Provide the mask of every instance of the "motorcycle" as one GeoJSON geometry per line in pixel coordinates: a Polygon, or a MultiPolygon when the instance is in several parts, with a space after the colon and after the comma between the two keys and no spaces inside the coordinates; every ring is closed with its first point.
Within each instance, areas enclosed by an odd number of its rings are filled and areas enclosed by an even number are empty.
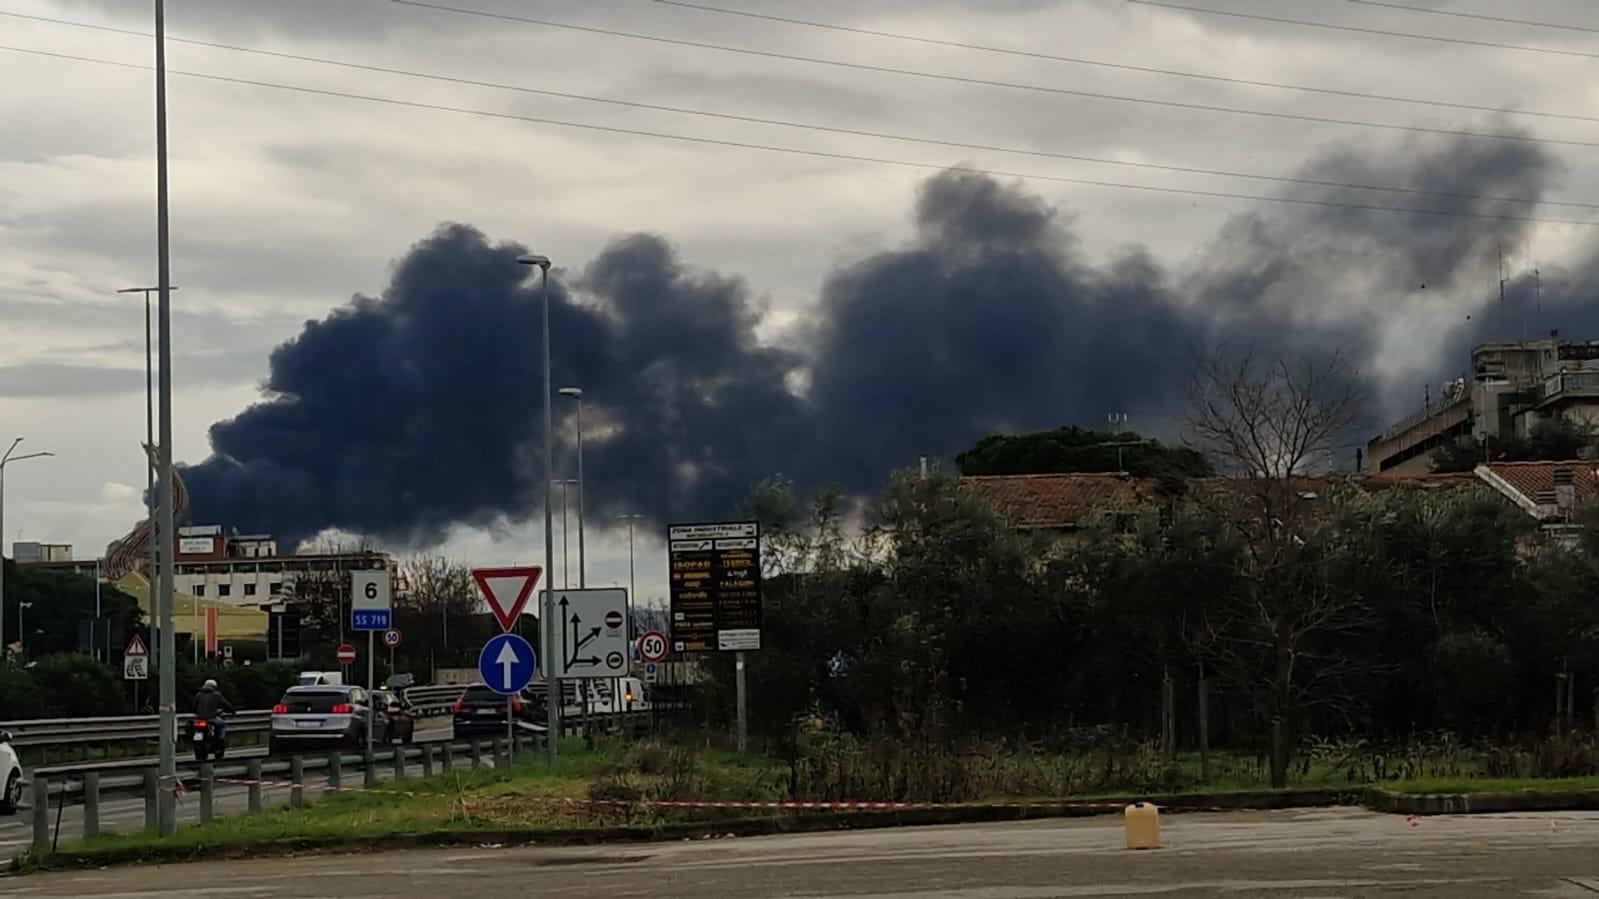
{"type": "Polygon", "coordinates": [[[220,760],[224,757],[227,747],[225,731],[219,720],[211,720],[195,718],[187,727],[187,740],[192,746],[195,760],[202,763],[206,761],[208,756],[220,760]]]}

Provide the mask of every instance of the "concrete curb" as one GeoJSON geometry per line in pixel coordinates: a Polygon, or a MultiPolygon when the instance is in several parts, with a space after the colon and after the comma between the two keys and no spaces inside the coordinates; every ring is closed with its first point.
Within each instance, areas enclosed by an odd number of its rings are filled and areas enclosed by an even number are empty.
{"type": "Polygon", "coordinates": [[[1366,791],[1362,804],[1373,810],[1397,814],[1429,816],[1433,815],[1590,810],[1599,809],[1599,790],[1489,792],[1456,794],[1414,794],[1400,793],[1380,788],[1371,788],[1366,791]]]}
{"type": "Polygon", "coordinates": [[[1082,799],[1080,805],[1030,806],[1024,804],[871,811],[819,812],[731,818],[722,821],[552,830],[530,829],[454,829],[360,837],[303,837],[234,844],[123,847],[87,852],[59,852],[43,860],[13,860],[12,872],[149,863],[165,863],[281,856],[302,853],[361,853],[413,848],[459,845],[535,845],[551,847],[741,837],[910,826],[926,826],[1086,817],[1117,814],[1122,806],[1143,800],[1172,813],[1322,807],[1355,803],[1359,793],[1318,789],[1082,799]]]}

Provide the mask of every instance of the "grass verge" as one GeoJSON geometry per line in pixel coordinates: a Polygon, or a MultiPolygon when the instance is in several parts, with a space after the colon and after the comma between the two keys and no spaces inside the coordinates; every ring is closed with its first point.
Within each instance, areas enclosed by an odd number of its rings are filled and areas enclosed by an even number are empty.
{"type": "Polygon", "coordinates": [[[1599,790],[1599,777],[1501,779],[1453,778],[1419,779],[1384,784],[1380,786],[1392,792],[1410,795],[1442,795],[1496,793],[1554,793],[1591,790],[1599,790]]]}

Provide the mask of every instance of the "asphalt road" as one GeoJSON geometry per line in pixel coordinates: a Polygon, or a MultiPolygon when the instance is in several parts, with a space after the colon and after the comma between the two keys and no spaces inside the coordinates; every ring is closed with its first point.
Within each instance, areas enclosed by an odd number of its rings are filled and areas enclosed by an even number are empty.
{"type": "Polygon", "coordinates": [[[1599,893],[1599,813],[1422,818],[1414,827],[1404,818],[1348,809],[1171,816],[1165,822],[1163,850],[1126,852],[1118,819],[1108,818],[620,845],[584,848],[484,847],[135,867],[0,879],[0,894],[33,897],[97,897],[105,899],[183,899],[231,896],[249,899],[418,896],[528,897],[658,897],[888,899],[1030,899],[1101,896],[1487,897],[1492,896],[1591,897],[1599,893]]]}
{"type": "MultiPolygon", "coordinates": [[[[142,796],[103,797],[99,807],[102,833],[141,830],[144,826],[144,801],[142,796]]],[[[8,859],[25,851],[32,839],[31,812],[25,809],[16,815],[0,818],[0,859],[8,859]]],[[[218,785],[214,799],[214,811],[217,816],[242,813],[248,810],[248,787],[218,785]]],[[[81,837],[83,833],[82,805],[69,804],[61,812],[60,838],[63,842],[81,837]]],[[[190,792],[179,797],[179,821],[185,823],[197,823],[199,819],[199,792],[190,792]]],[[[450,732],[449,721],[430,723],[417,731],[416,739],[425,742],[448,739],[450,732]]],[[[320,796],[326,784],[324,771],[313,769],[307,771],[305,795],[311,802],[320,796]]],[[[264,787],[263,802],[267,806],[287,804],[290,790],[285,787],[264,787]]],[[[346,765],[343,774],[343,784],[348,786],[360,785],[363,774],[358,768],[346,765]]],[[[393,765],[387,762],[379,762],[377,768],[380,780],[393,777],[393,765]]],[[[408,774],[421,775],[420,759],[411,759],[407,769],[408,774]]],[[[267,775],[266,779],[287,780],[287,774],[267,775]]],[[[458,754],[456,765],[468,765],[468,759],[458,754]]],[[[485,751],[484,763],[492,765],[491,753],[485,751]]],[[[56,819],[52,808],[52,829],[56,819]]],[[[435,770],[440,761],[435,756],[435,770]]],[[[249,757],[247,751],[238,757],[249,757]]]]}

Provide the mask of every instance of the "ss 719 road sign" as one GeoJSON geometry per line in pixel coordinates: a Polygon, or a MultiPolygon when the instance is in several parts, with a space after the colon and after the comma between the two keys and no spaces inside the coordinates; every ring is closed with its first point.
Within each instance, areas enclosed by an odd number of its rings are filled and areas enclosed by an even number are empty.
{"type": "Polygon", "coordinates": [[[667,657],[669,645],[666,635],[658,631],[649,631],[639,637],[637,644],[639,658],[646,663],[657,663],[662,661],[667,657]]]}
{"type": "Polygon", "coordinates": [[[511,633],[503,633],[490,638],[485,644],[479,657],[479,674],[485,685],[498,694],[505,695],[515,694],[529,684],[537,668],[537,660],[531,645],[519,635],[511,633]]]}
{"type": "Polygon", "coordinates": [[[542,568],[535,566],[496,568],[473,570],[472,575],[503,631],[510,631],[517,623],[534,588],[542,573],[542,568]]]}
{"type": "Polygon", "coordinates": [[[359,631],[382,631],[390,629],[392,622],[390,602],[391,574],[386,570],[351,571],[351,629],[359,631]]]}
{"type": "Polygon", "coordinates": [[[545,661],[557,678],[613,677],[626,674],[628,647],[626,613],[627,590],[609,588],[555,591],[555,602],[558,624],[555,645],[556,659],[545,661]]]}

